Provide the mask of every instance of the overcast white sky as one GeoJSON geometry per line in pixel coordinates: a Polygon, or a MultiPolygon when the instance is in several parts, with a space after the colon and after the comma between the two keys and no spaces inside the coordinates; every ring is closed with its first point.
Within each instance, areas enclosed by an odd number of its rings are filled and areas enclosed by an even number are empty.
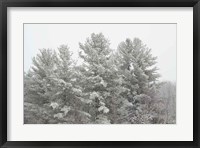
{"type": "Polygon", "coordinates": [[[102,32],[105,37],[109,39],[111,44],[110,46],[112,49],[116,49],[119,43],[123,41],[127,38],[132,38],[137,37],[141,39],[148,47],[152,49],[152,54],[158,57],[157,66],[161,75],[161,80],[165,80],[176,81],[176,24],[24,24],[24,71],[27,71],[30,67],[32,63],[32,58],[38,53],[38,49],[47,48],[56,49],[62,44],[67,44],[70,48],[70,49],[74,54],[73,58],[78,58],[79,42],[84,43],[87,37],[88,37],[93,33],[98,33],[102,32]]]}

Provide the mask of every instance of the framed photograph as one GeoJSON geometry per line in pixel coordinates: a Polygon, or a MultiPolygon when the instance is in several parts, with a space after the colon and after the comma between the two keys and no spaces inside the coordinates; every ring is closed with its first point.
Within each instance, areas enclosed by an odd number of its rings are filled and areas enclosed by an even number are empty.
{"type": "Polygon", "coordinates": [[[1,148],[19,147],[118,147],[199,147],[199,83],[199,48],[200,4],[198,0],[160,0],[110,0],[106,1],[102,0],[95,1],[89,0],[85,1],[73,0],[30,0],[26,1],[20,0],[2,0],[0,7],[1,12],[0,65],[1,86],[0,93],[0,103],[1,107],[0,114],[0,144],[1,148]]]}

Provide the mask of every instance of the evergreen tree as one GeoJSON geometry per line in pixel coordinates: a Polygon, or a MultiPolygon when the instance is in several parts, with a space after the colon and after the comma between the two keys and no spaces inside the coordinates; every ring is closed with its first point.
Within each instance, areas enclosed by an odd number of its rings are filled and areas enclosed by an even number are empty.
{"type": "MultiPolygon", "coordinates": [[[[58,54],[53,50],[48,49],[44,49],[40,50],[40,52],[37,56],[33,58],[33,65],[29,73],[25,75],[26,94],[25,98],[32,98],[33,101],[31,102],[33,106],[26,104],[27,109],[34,108],[47,108],[45,110],[48,114],[43,122],[48,123],[84,123],[89,121],[90,115],[82,110],[84,104],[82,104],[82,92],[79,87],[75,85],[74,80],[73,82],[74,76],[73,61],[70,59],[71,55],[69,49],[66,45],[63,45],[58,48],[58,54]]],[[[43,113],[43,109],[42,112],[36,113],[43,117],[43,113]]],[[[34,112],[37,110],[31,110],[34,112]]]]}
{"type": "Polygon", "coordinates": [[[147,89],[151,87],[157,80],[160,76],[157,72],[158,68],[155,66],[157,57],[154,57],[151,53],[151,49],[150,49],[144,45],[140,39],[136,38],[132,41],[130,39],[126,39],[126,41],[125,42],[121,42],[118,47],[118,57],[121,64],[121,66],[120,64],[122,70],[128,70],[131,75],[135,78],[134,83],[137,83],[139,87],[138,86],[137,93],[140,94],[141,94],[147,91],[147,89]]]}
{"type": "Polygon", "coordinates": [[[129,91],[123,95],[126,98],[128,98],[128,101],[132,103],[134,107],[133,108],[128,117],[132,123],[146,123],[151,122],[151,116],[151,111],[150,107],[151,107],[152,98],[154,97],[156,89],[156,82],[159,76],[157,72],[158,69],[155,66],[157,58],[152,56],[151,51],[152,50],[147,47],[142,43],[140,39],[136,38],[132,41],[130,39],[126,39],[126,41],[119,44],[116,57],[117,61],[116,62],[119,67],[121,75],[122,75],[122,86],[126,87],[129,91]]]}
{"type": "Polygon", "coordinates": [[[57,50],[45,49],[41,49],[37,55],[32,60],[33,64],[30,70],[24,74],[24,123],[50,124],[64,123],[71,124],[131,124],[166,123],[175,123],[175,85],[169,82],[161,83],[158,82],[159,75],[157,71],[156,62],[157,58],[152,55],[151,51],[140,39],[136,38],[132,40],[128,39],[120,43],[116,51],[111,49],[109,40],[105,38],[102,33],[97,34],[92,33],[90,37],[86,39],[85,43],[79,43],[80,50],[79,55],[80,59],[77,63],[72,60],[72,55],[67,45],[61,45],[57,50]]]}
{"type": "Polygon", "coordinates": [[[79,54],[80,56],[84,61],[80,68],[82,80],[81,84],[84,89],[85,97],[89,98],[91,101],[89,108],[89,112],[91,113],[92,117],[92,122],[101,123],[110,123],[110,120],[108,119],[106,114],[110,111],[107,104],[106,105],[106,100],[110,95],[110,94],[107,89],[109,84],[110,85],[109,81],[113,74],[110,70],[110,66],[109,61],[108,63],[111,53],[111,51],[109,47],[109,42],[101,33],[99,34],[93,34],[95,33],[91,34],[91,38],[87,38],[85,44],[79,44],[81,50],[79,54]]]}
{"type": "Polygon", "coordinates": [[[82,94],[82,90],[81,88],[76,81],[76,73],[74,68],[75,64],[71,57],[72,54],[70,52],[68,46],[64,45],[61,45],[58,49],[58,53],[56,65],[57,65],[57,69],[56,76],[57,76],[54,80],[54,81],[56,85],[54,92],[55,92],[55,101],[58,105],[58,109],[59,108],[61,112],[57,113],[56,116],[58,118],[63,118],[67,117],[68,121],[68,122],[77,123],[85,123],[89,122],[90,118],[90,114],[84,111],[85,103],[85,101],[82,94]]]}
{"type": "Polygon", "coordinates": [[[27,82],[29,97],[29,99],[33,98],[34,102],[40,105],[41,104],[47,103],[49,99],[52,95],[53,94],[49,93],[51,88],[50,85],[50,81],[53,74],[54,74],[55,68],[56,53],[53,51],[49,49],[40,49],[38,54],[32,59],[33,63],[32,67],[31,68],[25,76],[25,85],[27,82]]]}
{"type": "Polygon", "coordinates": [[[24,75],[24,84],[26,88],[25,91],[24,97],[25,101],[24,106],[25,119],[29,119],[24,121],[26,123],[48,123],[48,121],[52,114],[50,112],[49,107],[45,106],[45,104],[49,103],[50,99],[53,94],[51,91],[52,89],[51,84],[52,86],[51,78],[54,73],[56,69],[55,64],[56,56],[56,54],[53,50],[49,49],[40,49],[38,54],[32,60],[33,64],[31,68],[28,72],[28,73],[24,75]]]}

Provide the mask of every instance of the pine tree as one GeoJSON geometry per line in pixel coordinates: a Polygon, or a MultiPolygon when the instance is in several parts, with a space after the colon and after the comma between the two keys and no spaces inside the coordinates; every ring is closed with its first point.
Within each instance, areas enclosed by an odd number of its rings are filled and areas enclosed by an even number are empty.
{"type": "Polygon", "coordinates": [[[157,67],[155,66],[157,58],[152,56],[151,51],[152,50],[145,46],[140,39],[136,38],[132,41],[130,39],[126,39],[126,41],[120,43],[117,50],[117,54],[116,56],[117,61],[117,65],[119,65],[120,72],[122,76],[122,86],[126,87],[129,91],[123,95],[126,99],[127,97],[129,99],[127,100],[133,104],[133,109],[131,110],[129,118],[132,123],[145,123],[152,122],[148,119],[151,119],[150,113],[151,109],[150,109],[152,98],[154,97],[156,89],[156,82],[159,77],[159,75],[157,72],[157,67]]]}
{"type": "Polygon", "coordinates": [[[79,55],[80,59],[79,64],[72,60],[72,55],[67,45],[61,45],[57,50],[45,49],[41,49],[37,55],[32,60],[33,64],[30,70],[24,74],[24,122],[27,123],[52,124],[56,123],[79,124],[93,123],[98,124],[124,124],[171,123],[175,123],[175,85],[170,83],[157,83],[159,75],[157,71],[156,62],[157,58],[152,55],[151,51],[140,39],[136,38],[132,40],[128,39],[120,43],[116,51],[111,49],[109,40],[105,38],[102,33],[97,34],[92,33],[90,37],[86,39],[85,43],[79,43],[80,50],[79,55]],[[165,90],[168,90],[167,95],[165,90]]]}
{"type": "Polygon", "coordinates": [[[87,38],[86,42],[83,44],[79,44],[81,50],[79,54],[80,56],[84,61],[81,66],[80,70],[82,74],[82,81],[81,83],[84,89],[85,97],[90,99],[91,101],[89,108],[89,112],[91,113],[92,117],[92,122],[101,123],[110,123],[109,119],[108,119],[106,114],[110,111],[106,103],[106,99],[108,98],[110,94],[107,90],[109,84],[110,77],[112,77],[112,72],[110,72],[110,66],[108,61],[110,57],[111,51],[109,45],[110,44],[108,40],[104,37],[102,33],[98,34],[91,34],[91,38],[87,38]]]}
{"type": "Polygon", "coordinates": [[[86,104],[86,102],[83,97],[82,93],[82,89],[78,84],[76,80],[76,75],[75,68],[74,70],[75,65],[74,61],[71,59],[71,55],[72,55],[69,50],[69,47],[65,45],[61,45],[58,49],[57,64],[57,69],[55,81],[57,86],[55,92],[55,102],[58,104],[61,112],[58,113],[54,116],[61,119],[66,117],[68,118],[68,122],[77,123],[85,123],[89,122],[90,118],[90,114],[86,112],[84,108],[86,104]]]}
{"type": "Polygon", "coordinates": [[[120,60],[118,60],[122,63],[121,65],[121,69],[130,71],[131,75],[133,75],[134,78],[136,78],[135,83],[137,83],[139,85],[138,92],[136,93],[140,94],[146,91],[147,88],[150,88],[151,85],[155,83],[160,76],[157,72],[158,68],[155,66],[157,57],[154,57],[151,53],[151,49],[150,49],[144,45],[140,39],[136,38],[132,41],[130,39],[126,39],[126,41],[125,42],[121,42],[118,47],[118,56],[120,60]]]}
{"type": "Polygon", "coordinates": [[[53,50],[49,49],[40,49],[38,54],[32,60],[33,64],[30,70],[24,76],[24,80],[25,80],[24,84],[26,89],[25,90],[24,98],[25,100],[24,107],[25,119],[29,119],[24,121],[26,123],[47,123],[49,119],[51,114],[49,112],[48,107],[44,106],[47,102],[48,104],[52,95],[51,88],[52,90],[51,83],[52,85],[51,78],[55,71],[55,66],[56,54],[53,50]]]}
{"type": "Polygon", "coordinates": [[[31,68],[25,77],[25,80],[29,80],[28,86],[28,90],[30,99],[33,97],[33,100],[39,104],[39,105],[48,102],[49,98],[52,94],[48,93],[50,92],[49,89],[51,89],[50,84],[51,83],[50,81],[53,74],[54,74],[55,68],[56,53],[53,50],[49,49],[39,49],[40,53],[37,54],[36,57],[33,58],[33,64],[31,68]],[[32,96],[30,96],[31,94],[32,96]]]}
{"type": "MultiPolygon", "coordinates": [[[[74,79],[74,75],[73,62],[71,59],[71,54],[67,45],[61,45],[58,49],[58,54],[55,50],[45,49],[40,50],[40,52],[37,56],[33,58],[33,65],[30,71],[25,76],[26,93],[25,98],[32,98],[32,107],[30,104],[26,104],[26,109],[35,108],[45,108],[45,110],[41,110],[41,112],[37,112],[38,116],[45,117],[45,121],[41,120],[41,122],[50,123],[84,123],[89,121],[90,115],[83,110],[84,105],[83,103],[82,92],[79,87],[75,85],[74,79]]],[[[35,111],[37,110],[33,110],[32,114],[36,114],[35,111]]]]}

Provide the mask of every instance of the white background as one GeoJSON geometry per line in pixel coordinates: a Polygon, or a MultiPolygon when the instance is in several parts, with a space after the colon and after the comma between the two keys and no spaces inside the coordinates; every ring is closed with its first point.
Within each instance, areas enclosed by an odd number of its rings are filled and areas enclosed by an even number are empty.
{"type": "Polygon", "coordinates": [[[193,8],[8,8],[8,71],[8,130],[8,141],[192,141],[193,139],[193,8]],[[177,123],[173,125],[65,125],[29,125],[23,124],[23,23],[177,23],[177,123]]]}

